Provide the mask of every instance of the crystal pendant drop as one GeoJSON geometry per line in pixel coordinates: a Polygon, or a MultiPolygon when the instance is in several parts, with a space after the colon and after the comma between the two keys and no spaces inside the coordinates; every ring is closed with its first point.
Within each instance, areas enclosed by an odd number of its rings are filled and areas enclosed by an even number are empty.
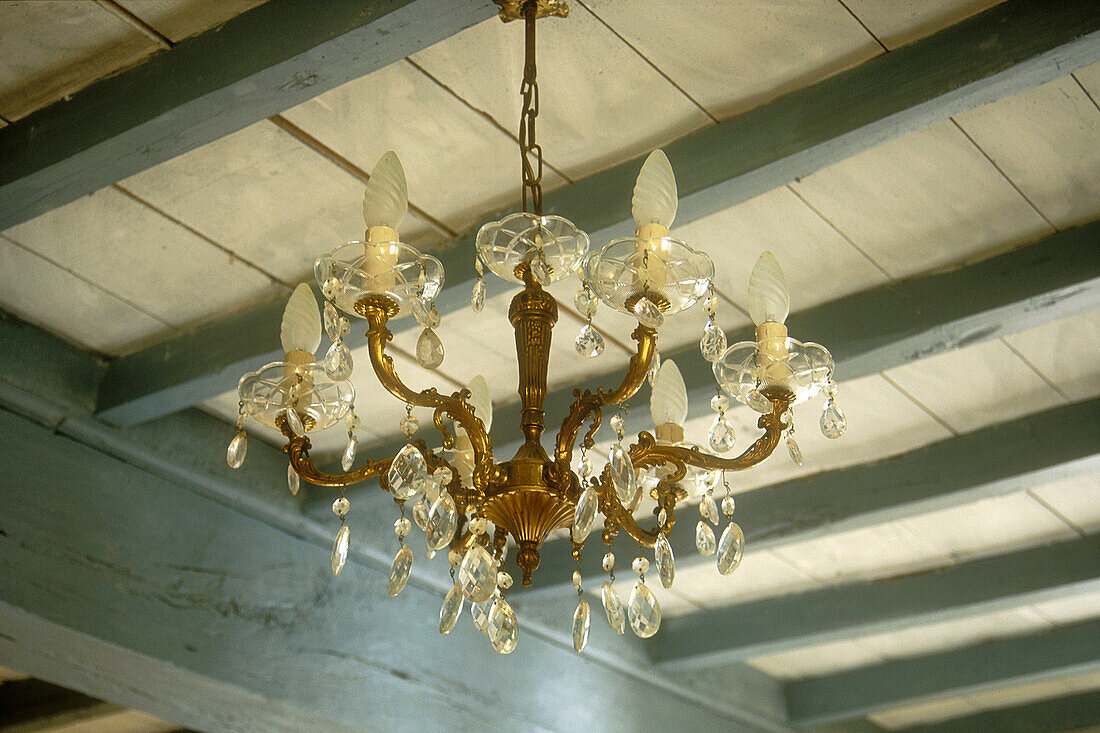
{"type": "Polygon", "coordinates": [[[349,437],[347,444],[341,458],[341,466],[344,472],[349,472],[354,464],[357,452],[357,441],[355,437],[349,437]]]}
{"type": "Polygon", "coordinates": [[[589,318],[593,317],[597,311],[598,305],[598,300],[594,292],[585,287],[575,293],[574,300],[574,305],[582,317],[589,318]]]}
{"type": "Polygon", "coordinates": [[[616,443],[611,449],[609,457],[610,473],[618,497],[621,503],[628,505],[632,503],[638,492],[637,479],[635,471],[628,453],[620,444],[616,443]]]}
{"type": "Polygon", "coordinates": [[[704,327],[704,332],[700,342],[700,350],[702,355],[705,360],[712,363],[718,361],[722,354],[726,351],[727,345],[726,335],[722,329],[711,319],[704,327]]]}
{"type": "Polygon", "coordinates": [[[729,575],[740,565],[743,556],[745,540],[743,532],[739,525],[731,522],[722,533],[717,550],[717,566],[720,573],[724,575],[729,575]]]}
{"type": "Polygon", "coordinates": [[[433,330],[426,327],[421,333],[416,345],[416,358],[419,365],[427,369],[435,369],[442,364],[444,357],[444,348],[442,342],[433,330]]]}
{"type": "Polygon", "coordinates": [[[658,328],[663,324],[664,316],[656,305],[647,298],[643,297],[633,306],[633,311],[638,320],[641,325],[654,329],[658,328]]]}
{"type": "Polygon", "coordinates": [[[345,497],[341,496],[335,500],[332,505],[332,512],[338,517],[344,517],[350,509],[350,501],[345,497]]]}
{"type": "Polygon", "coordinates": [[[771,401],[758,390],[755,389],[750,391],[746,397],[746,403],[754,410],[762,414],[770,414],[773,408],[771,401]]]}
{"type": "Polygon", "coordinates": [[[462,611],[464,600],[460,586],[456,583],[447,593],[440,610],[439,630],[441,634],[446,635],[452,631],[462,611]]]}
{"type": "Polygon", "coordinates": [[[423,456],[412,444],[406,444],[394,459],[387,474],[388,485],[392,494],[402,500],[410,498],[422,490],[427,479],[427,468],[423,456]]]}
{"type": "Polygon", "coordinates": [[[288,464],[287,475],[287,481],[289,490],[292,495],[297,495],[300,488],[300,477],[295,471],[292,465],[288,464]]]}
{"type": "Polygon", "coordinates": [[[510,654],[515,648],[518,636],[518,621],[514,611],[504,598],[498,597],[492,607],[489,614],[487,633],[495,651],[501,654],[510,654]]]}
{"type": "Polygon", "coordinates": [[[387,590],[389,596],[394,597],[398,595],[405,586],[409,576],[413,559],[413,554],[411,548],[407,545],[402,545],[393,562],[389,578],[387,590]]]}
{"type": "Polygon", "coordinates": [[[335,538],[331,559],[331,567],[334,576],[338,576],[344,567],[346,562],[350,539],[350,531],[348,525],[342,524],[335,538]]]}
{"type": "Polygon", "coordinates": [[[583,543],[591,530],[596,516],[598,505],[598,496],[593,488],[589,487],[583,490],[576,506],[574,520],[572,528],[572,541],[576,543],[583,543]]]}
{"type": "Polygon", "coordinates": [[[428,526],[428,517],[429,505],[422,496],[413,508],[413,519],[416,524],[422,531],[426,531],[428,526]]]}
{"type": "Polygon", "coordinates": [[[586,323],[579,331],[574,344],[576,351],[583,356],[590,358],[598,357],[604,350],[605,346],[603,337],[590,323],[586,323]]]}
{"type": "Polygon", "coordinates": [[[283,414],[288,427],[294,435],[300,436],[304,436],[306,431],[300,415],[296,409],[286,409],[283,414]]]}
{"type": "Polygon", "coordinates": [[[641,638],[648,638],[657,633],[661,622],[661,611],[659,602],[653,593],[644,583],[639,580],[635,583],[630,596],[628,607],[628,616],[631,628],[636,635],[641,638]]]}
{"type": "Polygon", "coordinates": [[[579,601],[573,619],[572,635],[574,648],[577,653],[581,653],[585,647],[587,643],[589,635],[591,622],[591,615],[589,602],[583,596],[579,601]]]}
{"type": "Polygon", "coordinates": [[[226,457],[229,467],[235,469],[239,468],[243,463],[247,449],[247,436],[244,430],[240,430],[234,437],[228,445],[226,457]]]}
{"type": "Polygon", "coordinates": [[[605,581],[602,586],[601,592],[603,605],[609,625],[619,634],[625,633],[626,621],[626,615],[622,604],[611,582],[605,581]]]}
{"type": "Polygon", "coordinates": [[[478,278],[474,285],[471,297],[471,308],[475,313],[479,313],[483,310],[486,296],[486,285],[484,279],[478,278]]]}
{"type": "Polygon", "coordinates": [[[344,381],[352,374],[353,362],[351,352],[342,340],[332,344],[325,355],[323,362],[324,371],[330,378],[336,381],[344,381]]]}
{"type": "Polygon", "coordinates": [[[323,319],[325,331],[331,341],[335,342],[340,337],[341,331],[340,315],[335,308],[332,303],[326,300],[323,311],[323,319]]]}
{"type": "Polygon", "coordinates": [[[735,511],[735,500],[732,495],[728,495],[723,498],[721,507],[723,514],[731,518],[735,511]]]}
{"type": "Polygon", "coordinates": [[[719,415],[714,420],[708,434],[708,439],[710,446],[714,451],[722,453],[727,452],[734,446],[735,440],[735,434],[732,425],[727,421],[723,415],[719,415]]]}
{"type": "Polygon", "coordinates": [[[535,257],[531,264],[531,272],[535,280],[542,286],[547,286],[551,284],[551,270],[544,257],[535,257]]]}
{"type": "Polygon", "coordinates": [[[593,463],[591,457],[586,454],[581,460],[578,470],[578,476],[583,479],[592,475],[593,467],[593,463]]]}
{"type": "Polygon", "coordinates": [[[803,454],[795,438],[788,432],[786,440],[789,454],[793,462],[800,467],[803,466],[803,454]]]}
{"type": "Polygon", "coordinates": [[[647,373],[647,380],[651,388],[655,386],[661,363],[660,353],[655,350],[652,357],[650,367],[647,373]]]}
{"type": "Polygon", "coordinates": [[[471,603],[471,617],[477,629],[483,633],[488,633],[488,619],[493,605],[493,601],[486,601],[479,603],[471,603]]]}
{"type": "Polygon", "coordinates": [[[846,417],[832,399],[828,399],[820,419],[820,426],[822,433],[826,438],[833,439],[837,439],[843,436],[847,427],[846,417]]]}
{"type": "Polygon", "coordinates": [[[716,542],[714,532],[712,528],[707,522],[700,520],[697,524],[695,537],[696,547],[699,553],[704,556],[711,556],[716,550],[716,542]]]}
{"type": "Polygon", "coordinates": [[[454,500],[447,491],[441,491],[439,497],[432,505],[428,513],[426,535],[428,546],[435,550],[440,550],[451,542],[457,527],[458,515],[454,500]]]}
{"type": "Polygon", "coordinates": [[[495,588],[497,569],[490,553],[481,544],[474,544],[466,553],[459,568],[458,575],[458,580],[466,597],[473,602],[480,603],[489,599],[492,595],[495,588]]]}
{"type": "Polygon", "coordinates": [[[655,547],[655,562],[662,585],[667,589],[672,588],[675,576],[675,562],[672,549],[666,535],[662,533],[658,538],[655,547]]]}
{"type": "Polygon", "coordinates": [[[712,494],[708,492],[703,495],[700,504],[700,513],[705,519],[714,524],[717,524],[719,520],[719,515],[717,506],[712,494]]]}

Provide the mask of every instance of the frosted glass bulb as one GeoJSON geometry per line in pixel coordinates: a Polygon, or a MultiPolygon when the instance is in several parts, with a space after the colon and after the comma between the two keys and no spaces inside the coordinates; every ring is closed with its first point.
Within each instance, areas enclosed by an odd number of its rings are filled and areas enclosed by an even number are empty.
{"type": "Polygon", "coordinates": [[[364,192],[363,207],[364,220],[367,227],[384,226],[397,229],[405,216],[408,202],[406,178],[398,156],[392,151],[388,151],[381,157],[371,173],[364,192]]]}
{"type": "Polygon", "coordinates": [[[486,432],[490,429],[492,422],[492,403],[488,385],[486,379],[481,375],[476,375],[469,383],[467,387],[471,392],[470,403],[475,409],[476,416],[482,420],[485,426],[486,432]]]}
{"type": "Polygon", "coordinates": [[[678,200],[676,183],[673,171],[669,162],[662,150],[656,149],[647,158],[642,167],[637,179],[632,198],[632,215],[637,227],[652,223],[658,223],[669,229],[676,215],[678,200]]]}
{"type": "Polygon", "coordinates": [[[285,308],[281,325],[281,342],[285,352],[302,351],[312,354],[316,352],[321,340],[321,318],[314,295],[309,285],[301,283],[295,289],[289,299],[285,308]]]}
{"type": "Polygon", "coordinates": [[[790,299],[785,276],[777,260],[769,250],[761,254],[754,267],[749,279],[748,294],[748,307],[751,318],[757,326],[769,321],[783,324],[789,313],[790,299]]]}
{"type": "Polygon", "coordinates": [[[650,404],[652,417],[655,425],[661,425],[667,423],[684,424],[688,411],[688,400],[686,388],[683,378],[675,362],[671,359],[665,359],[660,368],[652,390],[650,404]]]}

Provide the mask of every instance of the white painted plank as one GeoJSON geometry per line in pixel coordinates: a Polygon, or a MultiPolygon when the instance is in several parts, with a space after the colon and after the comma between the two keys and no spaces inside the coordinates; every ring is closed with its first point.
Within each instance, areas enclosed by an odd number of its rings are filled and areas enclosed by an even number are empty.
{"type": "Polygon", "coordinates": [[[1095,473],[1071,478],[1031,489],[1031,493],[1041,501],[1046,503],[1081,531],[1088,533],[1100,530],[1100,474],[1095,473]]]}
{"type": "Polygon", "coordinates": [[[881,53],[881,48],[840,3],[830,0],[810,0],[757,3],[724,3],[711,0],[683,0],[675,3],[652,1],[625,3],[614,0],[593,0],[585,4],[717,118],[724,119],[786,93],[808,85],[881,53]]]}
{"type": "Polygon", "coordinates": [[[151,715],[136,710],[122,710],[112,714],[74,722],[49,728],[50,733],[167,733],[180,730],[179,726],[151,715]]]}
{"type": "Polygon", "coordinates": [[[1093,591],[1070,597],[1038,603],[1031,606],[1032,610],[1058,625],[1063,625],[1086,620],[1100,615],[1100,591],[1093,591]]]}
{"type": "Polygon", "coordinates": [[[1002,0],[921,0],[917,2],[898,2],[894,0],[846,0],[846,4],[884,45],[891,50],[933,33],[998,4],[1002,0]]]}
{"type": "Polygon", "coordinates": [[[802,179],[791,186],[891,276],[900,278],[963,262],[1036,240],[1052,232],[1048,225],[949,119],[883,144],[802,179]]]}
{"type": "Polygon", "coordinates": [[[264,0],[119,0],[119,4],[174,42],[178,42],[216,26],[264,2],[264,0]]]}
{"type": "Polygon", "coordinates": [[[958,123],[1050,222],[1060,229],[1091,222],[1100,212],[1100,110],[1070,75],[1034,89],[970,111],[955,118],[958,123]]]}
{"type": "Polygon", "coordinates": [[[916,625],[911,627],[864,637],[859,640],[862,645],[888,661],[910,657],[926,655],[979,644],[986,641],[1018,635],[1036,633],[1053,628],[1053,624],[1031,609],[1025,607],[1004,611],[980,614],[951,620],[916,625]]]}
{"type": "Polygon", "coordinates": [[[1094,103],[1100,100],[1100,61],[1077,71],[1073,75],[1090,96],[1094,103]]]}
{"type": "Polygon", "coordinates": [[[859,640],[834,642],[748,659],[748,664],[774,677],[785,680],[793,680],[832,674],[881,662],[883,658],[861,645],[859,640]]]}
{"type": "Polygon", "coordinates": [[[1053,322],[1006,337],[1006,341],[1049,381],[1072,400],[1085,400],[1100,394],[1100,310],[1053,322]]]}
{"type": "Polygon", "coordinates": [[[1100,672],[1091,674],[1077,675],[1014,686],[968,695],[966,700],[980,709],[997,709],[1016,706],[1047,699],[1066,696],[1071,694],[1093,690],[1100,688],[1100,672]]]}
{"type": "Polygon", "coordinates": [[[953,718],[961,717],[978,712],[979,708],[961,696],[906,706],[868,716],[869,721],[890,730],[901,729],[922,724],[929,724],[953,718]]]}
{"type": "MultiPolygon", "coordinates": [[[[754,551],[750,543],[739,567],[729,577],[719,574],[713,561],[702,564],[685,567],[677,572],[674,588],[677,594],[698,606],[710,609],[739,604],[774,596],[797,593],[821,586],[821,584],[799,569],[783,560],[770,551],[754,551]]],[[[679,510],[678,522],[688,522],[693,528],[701,517],[694,507],[685,507],[679,510]]],[[[715,528],[716,536],[720,536],[725,527],[724,523],[715,528]]]]}

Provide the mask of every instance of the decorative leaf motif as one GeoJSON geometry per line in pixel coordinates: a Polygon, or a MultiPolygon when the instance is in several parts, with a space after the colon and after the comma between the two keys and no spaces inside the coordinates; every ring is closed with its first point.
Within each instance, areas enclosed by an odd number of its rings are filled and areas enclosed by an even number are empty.
{"type": "Polygon", "coordinates": [[[285,352],[297,350],[308,352],[312,354],[316,352],[321,340],[321,319],[317,304],[310,286],[302,282],[295,289],[288,300],[282,319],[280,336],[282,345],[285,352]]]}
{"type": "Polygon", "coordinates": [[[790,299],[786,278],[778,261],[770,251],[764,251],[758,259],[749,278],[748,295],[748,306],[751,318],[757,326],[769,320],[783,324],[789,313],[790,299]]]}
{"type": "Polygon", "coordinates": [[[403,168],[395,152],[389,150],[380,159],[372,171],[364,191],[363,208],[364,221],[367,227],[382,225],[397,229],[407,213],[407,184],[403,168]]]}
{"type": "Polygon", "coordinates": [[[685,382],[675,362],[671,359],[667,359],[661,366],[652,389],[650,404],[651,410],[651,415],[655,425],[660,425],[666,423],[684,424],[688,411],[688,400],[685,382]]]}
{"type": "Polygon", "coordinates": [[[676,214],[678,199],[675,177],[670,163],[662,150],[656,149],[647,158],[642,167],[637,179],[632,198],[632,213],[636,226],[657,222],[667,228],[671,226],[676,214]]]}

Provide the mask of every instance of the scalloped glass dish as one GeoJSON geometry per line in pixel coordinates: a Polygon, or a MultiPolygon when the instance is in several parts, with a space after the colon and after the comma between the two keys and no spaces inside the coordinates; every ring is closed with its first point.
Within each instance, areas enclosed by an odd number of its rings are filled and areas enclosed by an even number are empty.
{"type": "Polygon", "coordinates": [[[515,268],[523,262],[532,259],[541,250],[550,271],[550,281],[555,282],[567,277],[580,267],[589,248],[589,236],[566,219],[558,216],[541,216],[525,213],[514,213],[500,220],[487,223],[480,229],[476,238],[476,246],[479,259],[497,276],[512,282],[522,282],[515,274],[515,268]]]}
{"type": "Polygon", "coordinates": [[[834,362],[830,353],[822,345],[811,342],[802,342],[787,338],[788,355],[779,359],[760,354],[757,342],[746,341],[734,344],[727,349],[713,366],[713,371],[722,389],[733,398],[745,404],[750,404],[749,394],[772,387],[785,388],[795,396],[793,404],[801,403],[821,392],[828,384],[832,376],[834,362]]]}
{"type": "Polygon", "coordinates": [[[667,315],[675,314],[691,307],[706,294],[714,274],[714,265],[709,256],[674,238],[668,236],[646,240],[630,237],[614,240],[595,253],[589,256],[585,264],[583,278],[605,303],[618,311],[632,315],[635,304],[644,294],[667,315]]]}
{"type": "Polygon", "coordinates": [[[385,295],[398,304],[399,310],[390,320],[412,314],[412,301],[419,297],[425,301],[433,301],[443,287],[444,271],[441,261],[432,256],[423,254],[411,246],[395,241],[374,244],[352,241],[339,246],[318,258],[315,264],[315,276],[324,294],[342,311],[349,316],[363,318],[355,309],[355,303],[369,295],[385,295]]]}
{"type": "Polygon", "coordinates": [[[326,375],[322,366],[318,364],[295,365],[288,362],[273,362],[256,371],[245,374],[239,382],[238,393],[248,414],[261,423],[277,429],[276,418],[289,408],[296,409],[308,431],[322,430],[339,422],[353,406],[355,395],[354,387],[348,381],[334,381],[326,375]]]}

